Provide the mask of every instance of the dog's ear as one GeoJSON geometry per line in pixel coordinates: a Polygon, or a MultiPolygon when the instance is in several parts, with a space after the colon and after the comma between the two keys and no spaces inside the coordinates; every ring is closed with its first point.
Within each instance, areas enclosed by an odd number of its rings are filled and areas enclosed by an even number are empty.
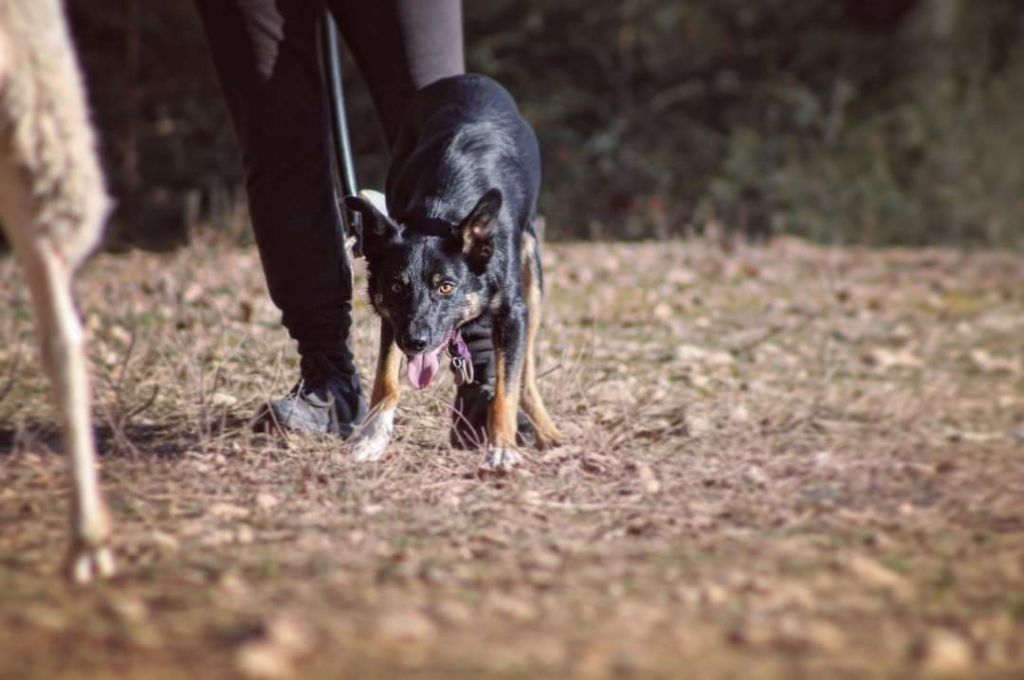
{"type": "Polygon", "coordinates": [[[471,258],[486,260],[493,254],[494,246],[494,238],[497,230],[499,215],[503,200],[500,190],[493,187],[484,194],[460,226],[464,253],[471,258]]]}
{"type": "Polygon", "coordinates": [[[364,252],[371,252],[388,244],[401,240],[402,227],[379,209],[373,202],[362,196],[348,196],[344,199],[345,207],[361,216],[363,247],[364,252]]]}

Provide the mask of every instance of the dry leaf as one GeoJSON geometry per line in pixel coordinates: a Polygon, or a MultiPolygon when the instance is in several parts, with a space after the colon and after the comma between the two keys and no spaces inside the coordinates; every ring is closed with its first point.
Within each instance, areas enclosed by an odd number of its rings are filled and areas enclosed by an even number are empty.
{"type": "Polygon", "coordinates": [[[916,643],[911,653],[917,660],[926,674],[937,676],[958,675],[968,671],[973,664],[974,655],[969,642],[956,633],[946,630],[936,630],[930,632],[924,639],[916,643]]]}
{"type": "Polygon", "coordinates": [[[983,349],[977,348],[970,351],[968,356],[972,364],[981,371],[992,373],[1007,373],[1015,375],[1020,373],[1022,369],[1022,363],[1020,359],[1007,357],[996,356],[983,349]]]}
{"type": "Polygon", "coordinates": [[[398,643],[425,643],[437,637],[437,627],[426,614],[414,609],[405,609],[386,613],[377,621],[377,634],[382,638],[388,641],[398,643]]]}

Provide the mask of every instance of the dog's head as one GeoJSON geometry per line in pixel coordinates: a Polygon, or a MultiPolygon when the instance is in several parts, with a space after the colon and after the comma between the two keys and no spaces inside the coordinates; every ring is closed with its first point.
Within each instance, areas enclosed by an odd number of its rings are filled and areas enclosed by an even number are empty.
{"type": "Polygon", "coordinates": [[[482,196],[471,211],[457,225],[440,219],[411,217],[393,218],[385,214],[370,201],[360,197],[347,197],[345,206],[363,216],[363,251],[367,259],[369,299],[377,314],[390,325],[399,349],[409,358],[408,377],[415,387],[425,389],[439,371],[440,353],[456,329],[480,315],[489,303],[486,277],[489,265],[494,255],[502,198],[500,190],[491,189],[482,196]]]}

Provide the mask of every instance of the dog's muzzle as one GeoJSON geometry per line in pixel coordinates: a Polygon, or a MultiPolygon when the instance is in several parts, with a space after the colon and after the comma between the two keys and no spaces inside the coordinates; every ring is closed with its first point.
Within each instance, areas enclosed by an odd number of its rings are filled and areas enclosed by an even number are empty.
{"type": "Polygon", "coordinates": [[[408,356],[407,377],[412,385],[419,390],[426,389],[433,381],[440,369],[440,353],[445,350],[452,363],[455,374],[455,383],[460,386],[472,381],[474,375],[470,352],[458,329],[451,332],[443,342],[433,349],[413,356],[408,356]]]}

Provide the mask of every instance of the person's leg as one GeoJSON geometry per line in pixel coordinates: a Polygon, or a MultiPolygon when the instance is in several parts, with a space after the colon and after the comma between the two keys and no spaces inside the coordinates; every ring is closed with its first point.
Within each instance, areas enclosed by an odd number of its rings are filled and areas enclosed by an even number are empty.
{"type": "Polygon", "coordinates": [[[344,38],[368,84],[389,145],[395,141],[407,103],[415,91],[437,80],[465,73],[461,0],[378,0],[374,2],[355,0],[327,0],[344,38]]]}
{"type": "Polygon", "coordinates": [[[299,346],[304,381],[288,399],[272,403],[272,412],[286,428],[347,434],[360,415],[361,391],[347,340],[351,323],[352,278],[342,242],[331,168],[327,104],[316,51],[316,25],[321,9],[319,3],[296,0],[195,0],[241,148],[251,219],[272,300],[282,311],[284,324],[299,346]]]}

